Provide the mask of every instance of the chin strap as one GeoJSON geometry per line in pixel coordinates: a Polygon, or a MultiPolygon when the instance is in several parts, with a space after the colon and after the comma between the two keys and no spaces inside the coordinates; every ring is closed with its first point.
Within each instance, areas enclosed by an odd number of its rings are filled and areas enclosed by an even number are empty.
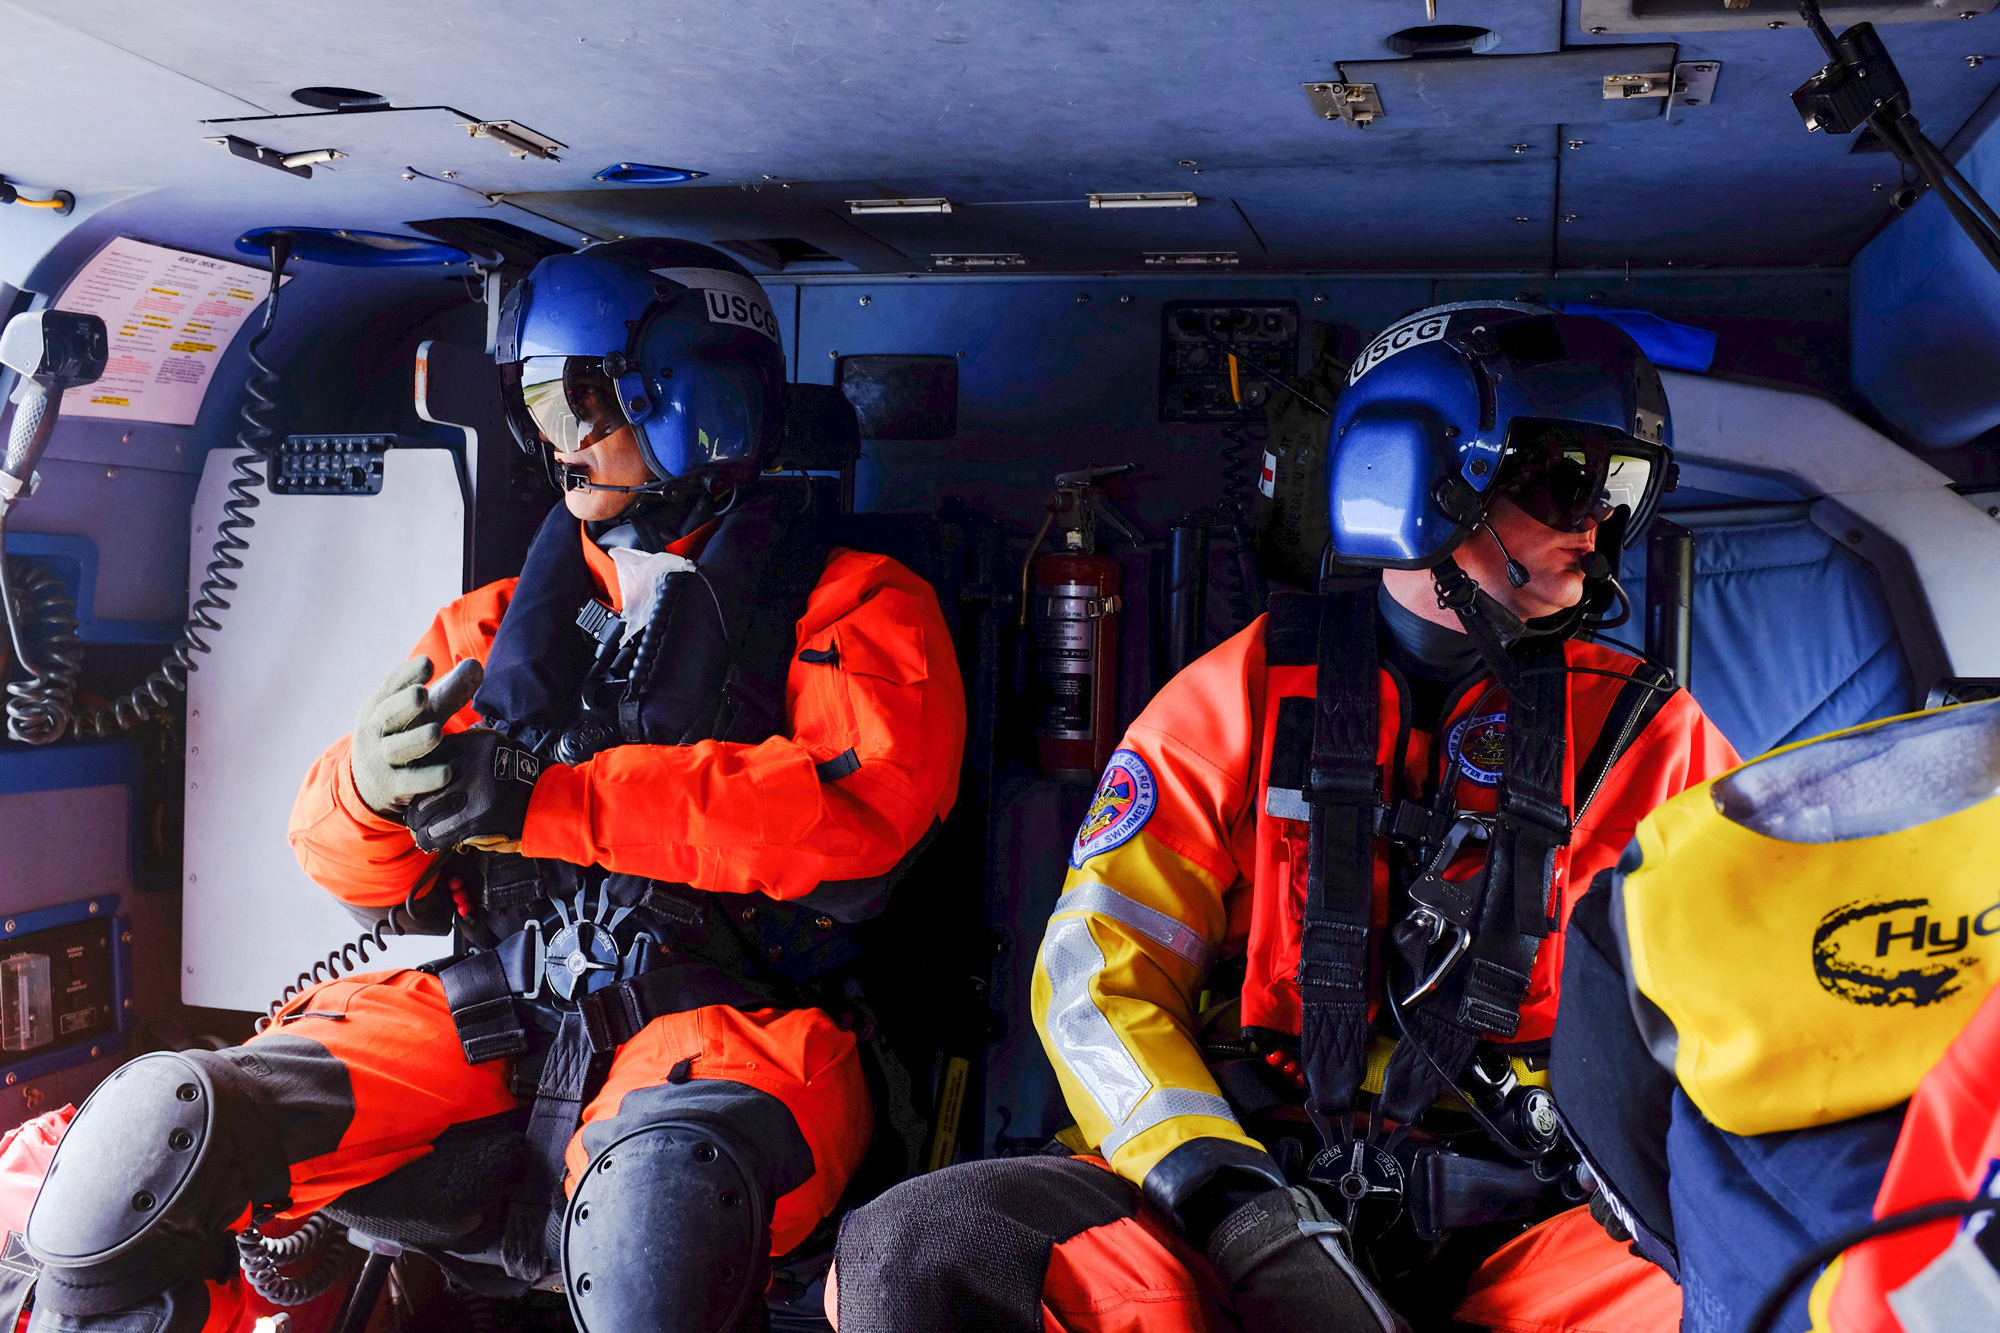
{"type": "Polygon", "coordinates": [[[1448,556],[1432,570],[1439,608],[1454,612],[1478,651],[1483,664],[1513,698],[1519,696],[1522,684],[1521,668],[1508,651],[1508,644],[1526,634],[1526,624],[1485,591],[1448,556]]]}

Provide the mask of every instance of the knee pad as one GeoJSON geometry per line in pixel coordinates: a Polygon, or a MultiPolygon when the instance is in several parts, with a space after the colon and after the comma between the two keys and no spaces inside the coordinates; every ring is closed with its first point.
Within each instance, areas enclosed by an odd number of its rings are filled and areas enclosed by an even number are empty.
{"type": "Polygon", "coordinates": [[[258,1131],[257,1105],[239,1070],[208,1051],[143,1055],[119,1068],[86,1101],[62,1139],[25,1225],[26,1247],[45,1268],[37,1284],[37,1305],[63,1315],[101,1315],[158,1297],[183,1278],[234,1269],[224,1230],[253,1198],[280,1207],[287,1205],[288,1167],[274,1135],[258,1131]]]}
{"type": "Polygon", "coordinates": [[[668,1333],[728,1333],[743,1324],[767,1286],[769,1226],[774,1201],[757,1183],[754,1153],[717,1125],[695,1121],[660,1121],[638,1128],[602,1149],[578,1183],[567,1212],[562,1247],[563,1278],[572,1316],[582,1333],[605,1333],[640,1328],[668,1333]]]}

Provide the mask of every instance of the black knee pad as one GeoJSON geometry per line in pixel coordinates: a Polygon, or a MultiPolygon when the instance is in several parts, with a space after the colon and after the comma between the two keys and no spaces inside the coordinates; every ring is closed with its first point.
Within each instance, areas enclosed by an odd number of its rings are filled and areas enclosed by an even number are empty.
{"type": "Polygon", "coordinates": [[[774,1202],[758,1184],[754,1150],[714,1123],[664,1120],[642,1126],[602,1149],[579,1181],[567,1213],[562,1249],[563,1276],[571,1313],[582,1333],[607,1333],[640,1328],[661,1333],[726,1333],[741,1326],[763,1295],[769,1267],[769,1224],[774,1202]]]}
{"type": "Polygon", "coordinates": [[[280,1145],[255,1129],[258,1107],[238,1070],[211,1052],[144,1054],[116,1070],[86,1101],[62,1139],[28,1219],[24,1240],[45,1269],[37,1283],[37,1306],[63,1315],[98,1316],[156,1298],[182,1279],[234,1268],[224,1230],[251,1199],[282,1200],[289,1178],[280,1145]]]}

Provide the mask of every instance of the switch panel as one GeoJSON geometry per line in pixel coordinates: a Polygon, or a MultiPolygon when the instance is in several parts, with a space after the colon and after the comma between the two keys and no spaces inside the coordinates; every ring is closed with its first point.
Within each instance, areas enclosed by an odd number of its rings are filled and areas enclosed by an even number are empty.
{"type": "Polygon", "coordinates": [[[1169,303],[1164,310],[1159,415],[1162,422],[1227,423],[1246,417],[1262,420],[1266,401],[1277,389],[1266,375],[1289,379],[1297,373],[1300,316],[1293,302],[1202,302],[1169,303]],[[1233,383],[1229,361],[1231,354],[1238,360],[1233,383]]]}
{"type": "Polygon", "coordinates": [[[383,487],[383,453],[397,443],[395,434],[345,434],[337,435],[291,435],[281,444],[271,465],[268,486],[275,495],[377,495],[383,487]]]}

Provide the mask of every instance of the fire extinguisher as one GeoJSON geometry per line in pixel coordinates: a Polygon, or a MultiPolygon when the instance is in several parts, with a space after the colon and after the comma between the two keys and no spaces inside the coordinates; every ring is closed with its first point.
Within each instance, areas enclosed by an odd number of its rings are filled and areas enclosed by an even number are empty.
{"type": "Polygon", "coordinates": [[[1130,464],[1058,474],[1046,517],[1027,554],[1022,573],[1022,622],[1032,613],[1042,707],[1037,731],[1037,764],[1044,777],[1094,783],[1107,765],[1119,732],[1119,620],[1122,607],[1120,563],[1096,550],[1095,526],[1101,518],[1129,542],[1139,544],[1143,539],[1108,503],[1100,482],[1133,469],[1130,464]],[[1040,551],[1052,527],[1061,531],[1061,550],[1044,555],[1040,551]]]}

